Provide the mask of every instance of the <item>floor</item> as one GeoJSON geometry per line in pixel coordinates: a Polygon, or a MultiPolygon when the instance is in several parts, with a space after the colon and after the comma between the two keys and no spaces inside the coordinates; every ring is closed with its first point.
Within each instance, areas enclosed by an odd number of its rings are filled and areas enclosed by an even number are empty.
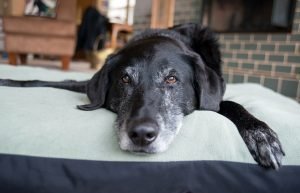
{"type": "MultiPolygon", "coordinates": [[[[61,64],[59,60],[51,59],[28,59],[27,64],[23,66],[36,67],[40,67],[44,68],[53,69],[61,71],[61,64]]],[[[94,73],[98,70],[96,69],[91,69],[90,66],[89,62],[81,60],[75,60],[77,61],[72,61],[70,65],[70,69],[67,71],[80,72],[94,73]]],[[[8,62],[9,61],[5,58],[0,58],[0,65],[9,65],[8,62]]]]}

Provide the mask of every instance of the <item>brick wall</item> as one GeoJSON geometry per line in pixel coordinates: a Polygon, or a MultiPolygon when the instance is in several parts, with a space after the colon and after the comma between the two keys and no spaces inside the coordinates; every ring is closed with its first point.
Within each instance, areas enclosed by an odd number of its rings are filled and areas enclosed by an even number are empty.
{"type": "MultiPolygon", "coordinates": [[[[300,0],[297,0],[297,3],[293,23],[293,29],[291,33],[220,33],[219,38],[221,45],[221,49],[223,57],[223,64],[224,76],[227,82],[231,83],[250,82],[259,83],[280,93],[300,101],[300,0]]],[[[199,22],[201,17],[201,10],[202,0],[176,0],[175,7],[175,11],[174,24],[193,22],[199,22]]],[[[151,11],[151,7],[148,3],[148,11],[144,11],[142,15],[135,16],[134,21],[134,30],[139,31],[150,27],[151,11]]],[[[143,4],[143,0],[141,1],[137,1],[137,4],[143,4]]]]}
{"type": "Polygon", "coordinates": [[[151,5],[152,1],[150,0],[137,0],[136,3],[134,11],[134,18],[133,23],[134,21],[133,27],[134,29],[134,33],[137,33],[145,29],[150,28],[151,20],[151,5]]]}
{"type": "Polygon", "coordinates": [[[221,44],[221,48],[223,56],[224,70],[225,79],[230,83],[251,82],[259,83],[276,91],[300,101],[300,19],[300,0],[297,0],[296,9],[293,22],[293,29],[291,33],[242,33],[219,34],[219,39],[221,44]]]}
{"type": "Polygon", "coordinates": [[[190,22],[196,23],[200,23],[198,22],[202,20],[201,19],[202,1],[204,0],[177,0],[175,1],[174,18],[174,25],[185,23],[192,23],[190,22]]]}

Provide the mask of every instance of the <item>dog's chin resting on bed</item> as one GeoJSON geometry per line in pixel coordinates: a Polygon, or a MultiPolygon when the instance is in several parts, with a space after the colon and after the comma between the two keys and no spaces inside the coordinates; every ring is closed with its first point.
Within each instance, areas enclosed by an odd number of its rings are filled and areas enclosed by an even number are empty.
{"type": "Polygon", "coordinates": [[[195,24],[184,24],[169,29],[157,30],[147,30],[137,35],[123,48],[108,57],[102,69],[95,74],[90,81],[74,81],[50,82],[34,80],[26,81],[19,81],[0,79],[0,86],[33,87],[53,87],[86,93],[90,100],[90,104],[77,106],[82,110],[95,110],[101,108],[105,108],[118,114],[116,122],[117,133],[121,149],[133,152],[156,153],[166,151],[180,129],[184,116],[196,110],[205,110],[214,111],[228,118],[235,124],[254,159],[263,167],[278,169],[281,165],[282,158],[284,153],[276,133],[263,122],[257,119],[249,113],[240,105],[234,102],[222,100],[225,89],[225,83],[222,77],[221,66],[221,56],[218,43],[213,33],[207,29],[195,24]]]}

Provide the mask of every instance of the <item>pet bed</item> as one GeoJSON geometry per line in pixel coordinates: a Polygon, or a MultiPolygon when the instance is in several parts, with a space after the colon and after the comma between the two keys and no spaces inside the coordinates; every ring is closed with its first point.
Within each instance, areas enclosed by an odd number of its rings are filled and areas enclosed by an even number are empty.
{"type": "MultiPolygon", "coordinates": [[[[167,151],[159,154],[144,155],[131,153],[120,150],[113,125],[116,115],[109,111],[102,109],[87,112],[76,109],[76,105],[89,103],[86,95],[59,89],[49,88],[24,88],[0,87],[0,192],[55,192],[74,193],[79,192],[132,193],[153,192],[157,193],[218,192],[274,192],[300,192],[300,105],[296,102],[259,85],[255,84],[238,84],[227,86],[225,98],[240,103],[248,110],[258,118],[268,123],[271,128],[276,131],[281,141],[286,154],[283,160],[283,166],[277,171],[260,167],[255,163],[234,124],[224,117],[214,112],[206,111],[197,111],[185,117],[183,127],[167,151]]],[[[65,72],[35,68],[0,65],[0,79],[30,80],[34,79],[56,81],[69,79],[85,80],[91,78],[92,74],[65,72]]]]}

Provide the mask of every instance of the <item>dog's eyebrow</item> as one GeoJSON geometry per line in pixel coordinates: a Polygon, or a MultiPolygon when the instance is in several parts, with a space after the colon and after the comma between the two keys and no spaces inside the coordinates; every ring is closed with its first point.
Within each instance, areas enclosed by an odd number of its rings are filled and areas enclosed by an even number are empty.
{"type": "Polygon", "coordinates": [[[138,79],[138,69],[137,68],[139,67],[133,66],[135,67],[131,66],[129,66],[125,68],[124,71],[124,72],[132,77],[132,78],[137,79],[138,79]]]}
{"type": "Polygon", "coordinates": [[[124,71],[129,74],[134,74],[136,70],[135,71],[135,67],[133,67],[129,66],[125,68],[124,71]]]}
{"type": "Polygon", "coordinates": [[[164,70],[163,73],[167,75],[174,74],[177,72],[174,68],[168,68],[164,70]]]}
{"type": "Polygon", "coordinates": [[[168,66],[164,66],[157,72],[159,77],[165,77],[169,75],[173,75],[173,74],[177,73],[176,69],[173,68],[168,66]]]}

